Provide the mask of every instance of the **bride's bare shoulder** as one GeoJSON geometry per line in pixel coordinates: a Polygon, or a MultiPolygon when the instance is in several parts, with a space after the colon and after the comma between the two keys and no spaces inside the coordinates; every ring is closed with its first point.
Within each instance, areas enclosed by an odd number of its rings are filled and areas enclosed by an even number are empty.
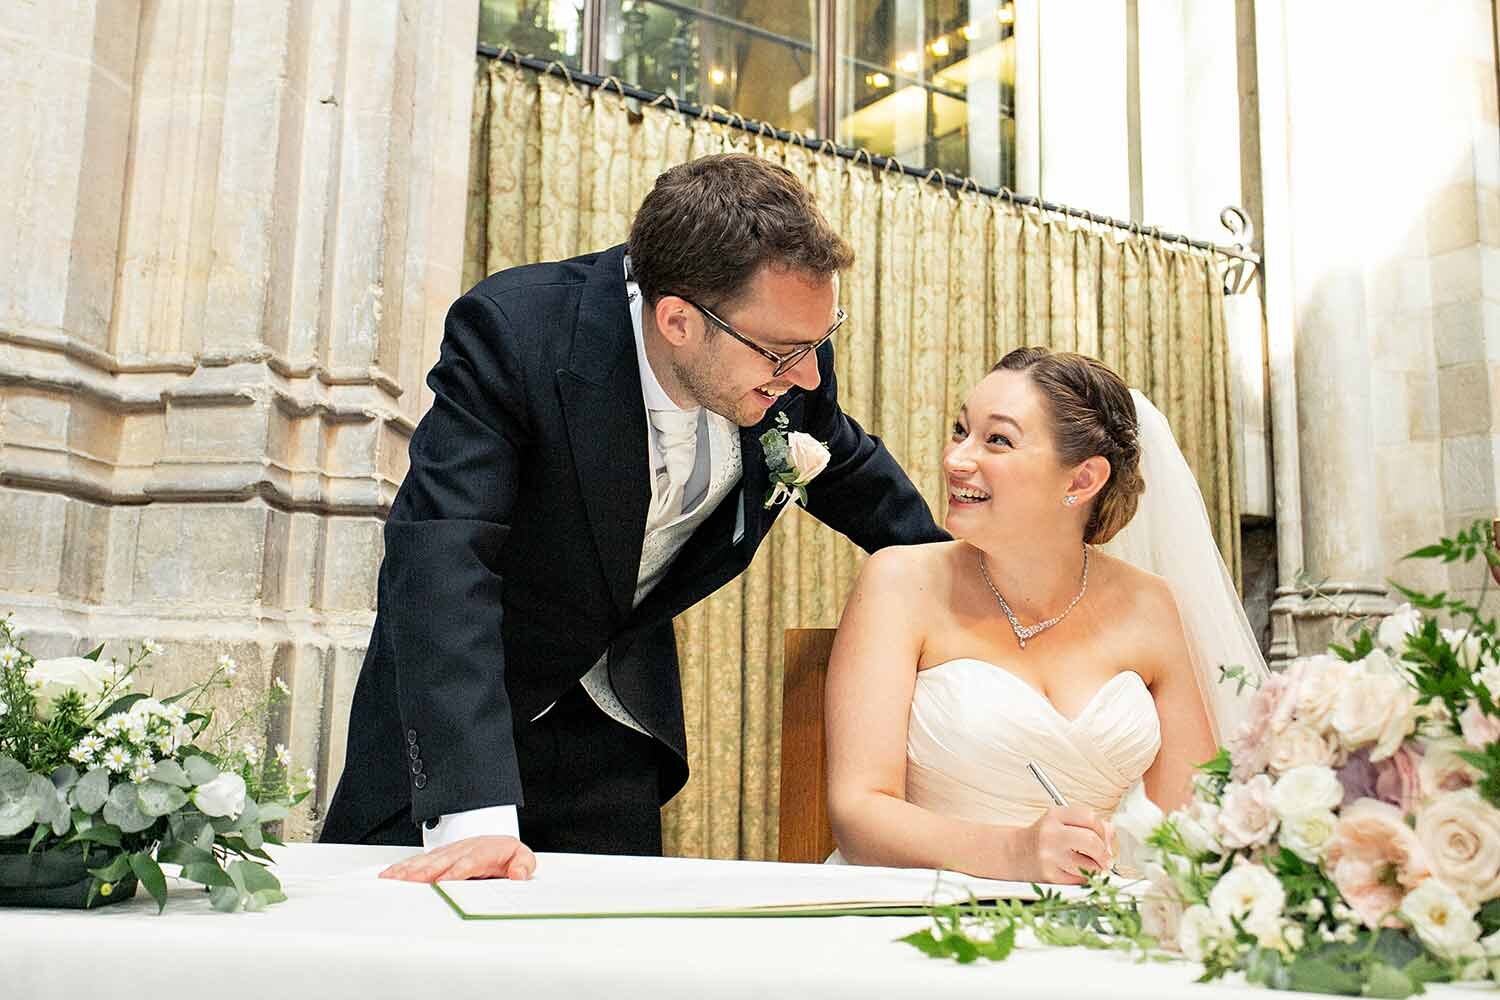
{"type": "Polygon", "coordinates": [[[909,591],[915,587],[922,589],[950,573],[965,543],[954,541],[946,541],[920,544],[890,546],[873,553],[866,561],[860,573],[860,587],[893,588],[909,591]]]}
{"type": "Polygon", "coordinates": [[[1175,624],[1178,620],[1177,607],[1169,584],[1164,578],[1095,549],[1092,557],[1102,572],[1113,609],[1129,620],[1144,623],[1156,629],[1175,624]]]}

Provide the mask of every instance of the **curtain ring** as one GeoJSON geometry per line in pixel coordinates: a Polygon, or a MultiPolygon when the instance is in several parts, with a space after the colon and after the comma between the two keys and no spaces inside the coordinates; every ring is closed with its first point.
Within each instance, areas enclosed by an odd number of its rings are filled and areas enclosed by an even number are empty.
{"type": "Polygon", "coordinates": [[[655,107],[664,103],[670,102],[673,111],[679,114],[682,113],[679,103],[676,97],[665,93],[661,93],[651,101],[648,107],[655,107]]]}
{"type": "Polygon", "coordinates": [[[888,156],[884,158],[883,173],[888,173],[893,169],[899,173],[905,174],[905,168],[895,156],[888,156]]]}
{"type": "Polygon", "coordinates": [[[971,185],[975,192],[979,192],[979,184],[970,176],[965,176],[960,187],[961,194],[969,190],[971,185]]]}
{"type": "Polygon", "coordinates": [[[627,97],[623,89],[623,83],[616,77],[611,75],[605,77],[601,82],[598,88],[601,93],[607,91],[612,84],[623,99],[627,97]]]}
{"type": "Polygon", "coordinates": [[[1014,194],[1010,188],[1002,185],[997,193],[997,197],[1000,201],[1008,203],[1014,208],[1015,207],[1014,194]]]}
{"type": "Polygon", "coordinates": [[[837,154],[837,146],[830,140],[825,138],[820,140],[817,152],[822,153],[831,153],[836,156],[837,154]]]}
{"type": "Polygon", "coordinates": [[[942,172],[939,168],[932,168],[924,178],[924,182],[929,183],[933,181],[934,175],[937,175],[937,183],[941,186],[946,186],[946,181],[942,172]]]}
{"type": "Polygon", "coordinates": [[[547,64],[546,71],[551,74],[554,66],[559,69],[570,87],[572,87],[574,82],[571,76],[571,72],[565,64],[557,60],[553,60],[547,64]]]}

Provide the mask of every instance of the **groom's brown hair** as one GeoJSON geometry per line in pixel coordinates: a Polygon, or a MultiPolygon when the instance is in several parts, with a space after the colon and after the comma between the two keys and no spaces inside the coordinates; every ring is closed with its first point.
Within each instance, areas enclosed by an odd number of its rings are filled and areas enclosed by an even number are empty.
{"type": "Polygon", "coordinates": [[[734,302],[764,264],[828,277],[851,266],[855,255],[848,243],[833,230],[816,206],[812,193],[787,168],[747,154],[715,154],[675,166],[661,174],[637,211],[628,239],[631,273],[649,304],[666,295],[678,295],[715,308],[734,302]]]}
{"type": "Polygon", "coordinates": [[[1111,474],[1104,487],[1095,496],[1083,540],[1091,544],[1107,542],[1132,519],[1145,484],[1139,470],[1138,418],[1129,388],[1112,369],[1095,359],[1076,353],[1054,352],[1044,347],[1021,347],[1010,352],[991,370],[1025,371],[1045,397],[1051,419],[1051,428],[1060,460],[1066,465],[1074,465],[1098,454],[1109,462],[1111,474]]]}

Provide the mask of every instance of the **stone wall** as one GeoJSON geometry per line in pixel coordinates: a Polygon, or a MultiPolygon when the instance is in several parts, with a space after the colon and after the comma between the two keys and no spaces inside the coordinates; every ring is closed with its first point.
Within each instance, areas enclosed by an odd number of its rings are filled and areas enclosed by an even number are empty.
{"type": "Polygon", "coordinates": [[[225,695],[226,709],[253,702],[279,677],[294,694],[260,739],[288,744],[298,764],[318,770],[316,804],[293,822],[292,836],[307,834],[341,767],[348,702],[372,621],[383,517],[406,470],[406,443],[424,404],[422,380],[461,278],[477,5],[467,0],[363,0],[353,7],[325,0],[239,2],[73,0],[6,4],[0,10],[0,101],[10,138],[0,169],[0,545],[0,598],[42,656],[78,651],[102,639],[157,639],[166,649],[151,684],[168,691],[227,651],[240,662],[239,689],[225,695]]]}

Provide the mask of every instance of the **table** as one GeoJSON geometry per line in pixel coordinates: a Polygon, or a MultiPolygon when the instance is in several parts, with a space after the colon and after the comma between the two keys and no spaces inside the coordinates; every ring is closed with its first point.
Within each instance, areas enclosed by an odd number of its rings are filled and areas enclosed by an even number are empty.
{"type": "Polygon", "coordinates": [[[894,939],[927,925],[926,918],[887,917],[464,921],[429,886],[373,879],[370,871],[413,853],[415,849],[296,844],[274,850],[288,900],[261,913],[225,915],[212,910],[205,895],[188,884],[176,885],[167,911],[159,917],[148,895],[94,912],[0,909],[0,997],[33,1000],[86,996],[149,1000],[177,997],[346,1000],[358,998],[646,998],[653,1000],[780,997],[885,998],[1115,998],[1215,1000],[1287,997],[1239,985],[1194,985],[1198,967],[1186,963],[1136,964],[1122,956],[1072,949],[1021,950],[1004,963],[963,966],[931,960],[894,939]]]}

